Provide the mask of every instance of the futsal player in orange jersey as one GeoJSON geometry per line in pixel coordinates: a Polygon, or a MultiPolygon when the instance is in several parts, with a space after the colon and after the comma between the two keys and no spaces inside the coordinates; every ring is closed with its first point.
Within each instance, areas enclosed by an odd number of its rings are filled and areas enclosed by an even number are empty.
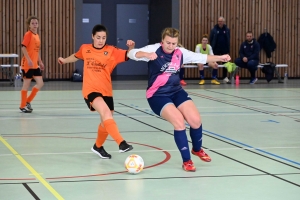
{"type": "MultiPolygon", "coordinates": [[[[134,148],[124,140],[119,131],[116,123],[113,117],[114,106],[112,89],[111,74],[116,65],[128,60],[127,51],[110,45],[106,44],[107,34],[107,30],[105,26],[101,25],[95,25],[92,31],[92,36],[93,44],[83,44],[77,53],[73,54],[66,58],[59,57],[57,61],[61,64],[75,62],[80,59],[84,61],[84,68],[82,92],[84,99],[91,111],[97,111],[100,116],[101,122],[98,127],[98,134],[95,145],[90,149],[102,158],[106,159],[110,159],[111,155],[106,152],[103,146],[108,134],[114,139],[119,146],[119,152],[126,152],[131,150],[134,148]]],[[[127,40],[128,51],[134,48],[135,42],[131,40],[127,40]]]]}
{"type": "Polygon", "coordinates": [[[37,93],[44,85],[41,70],[44,70],[44,65],[40,57],[39,51],[40,49],[40,39],[38,33],[37,35],[37,30],[39,26],[37,17],[31,16],[25,21],[28,26],[29,30],[25,34],[22,43],[22,47],[23,57],[21,62],[21,66],[23,78],[23,86],[21,92],[21,99],[20,110],[24,113],[31,113],[33,110],[30,103],[33,100],[37,93]],[[32,79],[36,80],[36,85],[32,89],[31,93],[27,98],[27,92],[29,88],[32,79]]]}

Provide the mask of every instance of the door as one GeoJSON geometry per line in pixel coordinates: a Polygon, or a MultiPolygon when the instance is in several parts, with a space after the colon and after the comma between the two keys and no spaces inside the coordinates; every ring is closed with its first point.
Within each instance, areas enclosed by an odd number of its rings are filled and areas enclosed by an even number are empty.
{"type": "MultiPolygon", "coordinates": [[[[136,42],[135,48],[140,48],[148,44],[148,4],[117,4],[117,43],[116,43],[118,47],[124,49],[128,49],[125,42],[130,39],[136,42]]],[[[148,73],[147,66],[147,62],[140,62],[129,60],[128,62],[122,63],[117,66],[115,75],[147,75],[148,73]]]]}
{"type": "MultiPolygon", "coordinates": [[[[82,19],[81,24],[82,22],[81,32],[82,40],[82,44],[88,44],[92,43],[92,31],[93,27],[97,24],[101,24],[101,4],[91,3],[83,3],[82,12],[82,19]]],[[[82,74],[83,74],[83,62],[82,60],[78,60],[75,64],[77,70],[82,74]]],[[[78,51],[78,50],[79,49],[75,50],[78,51]]]]}
{"type": "Polygon", "coordinates": [[[101,4],[84,3],[83,5],[82,12],[82,43],[85,44],[92,43],[92,30],[95,25],[100,24],[101,24],[101,4]]]}

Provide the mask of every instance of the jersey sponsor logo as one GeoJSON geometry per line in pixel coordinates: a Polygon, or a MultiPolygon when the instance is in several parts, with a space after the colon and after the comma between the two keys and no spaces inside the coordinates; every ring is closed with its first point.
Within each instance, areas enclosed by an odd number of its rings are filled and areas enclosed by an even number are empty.
{"type": "Polygon", "coordinates": [[[106,51],[104,51],[104,55],[107,55],[109,53],[106,51]]]}
{"type": "Polygon", "coordinates": [[[171,62],[169,62],[165,63],[161,68],[160,71],[162,72],[169,73],[170,75],[178,73],[180,69],[179,65],[175,63],[171,62]]]}
{"type": "Polygon", "coordinates": [[[97,61],[91,60],[92,61],[87,61],[86,63],[88,71],[89,70],[91,70],[95,72],[101,72],[103,69],[104,71],[107,64],[102,63],[97,61]]]}
{"type": "Polygon", "coordinates": [[[167,73],[173,74],[177,72],[176,68],[174,67],[169,67],[164,71],[167,73]]]}
{"type": "Polygon", "coordinates": [[[182,150],[187,150],[189,148],[186,147],[184,147],[180,150],[184,151],[182,150]]]}
{"type": "Polygon", "coordinates": [[[87,53],[91,53],[91,51],[89,49],[85,52],[87,53]]]}

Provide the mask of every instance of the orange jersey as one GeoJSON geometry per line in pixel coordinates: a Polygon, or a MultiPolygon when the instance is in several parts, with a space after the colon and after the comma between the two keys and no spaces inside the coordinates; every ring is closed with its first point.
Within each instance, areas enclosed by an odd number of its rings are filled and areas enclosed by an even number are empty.
{"type": "Polygon", "coordinates": [[[111,78],[111,74],[116,65],[127,60],[128,60],[127,55],[127,51],[118,48],[110,45],[106,45],[100,49],[94,48],[92,44],[83,44],[75,55],[76,58],[84,60],[84,68],[82,93],[84,98],[87,98],[87,95],[93,92],[98,92],[105,96],[113,96],[111,78]]]}
{"type": "Polygon", "coordinates": [[[25,56],[23,56],[21,63],[22,69],[25,70],[32,69],[36,69],[39,67],[38,64],[39,53],[40,45],[40,39],[38,34],[35,34],[31,31],[27,31],[24,36],[22,44],[22,46],[25,46],[29,56],[33,63],[33,67],[30,67],[25,56]]]}

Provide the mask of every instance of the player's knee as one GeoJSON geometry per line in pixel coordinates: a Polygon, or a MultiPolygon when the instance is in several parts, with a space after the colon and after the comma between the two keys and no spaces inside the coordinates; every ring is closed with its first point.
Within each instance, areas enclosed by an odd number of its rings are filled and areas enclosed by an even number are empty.
{"type": "Polygon", "coordinates": [[[204,65],[202,64],[198,64],[198,68],[199,70],[203,70],[204,69],[204,65]]]}
{"type": "Polygon", "coordinates": [[[38,88],[40,89],[44,86],[44,82],[41,82],[37,84],[38,88]]]}
{"type": "Polygon", "coordinates": [[[200,127],[202,123],[200,118],[196,117],[194,118],[193,118],[190,120],[189,120],[188,124],[189,122],[190,127],[193,127],[191,128],[196,129],[200,127]]]}
{"type": "Polygon", "coordinates": [[[182,118],[183,119],[178,118],[172,122],[172,126],[173,125],[175,130],[184,130],[186,128],[184,119],[182,118]]]}

